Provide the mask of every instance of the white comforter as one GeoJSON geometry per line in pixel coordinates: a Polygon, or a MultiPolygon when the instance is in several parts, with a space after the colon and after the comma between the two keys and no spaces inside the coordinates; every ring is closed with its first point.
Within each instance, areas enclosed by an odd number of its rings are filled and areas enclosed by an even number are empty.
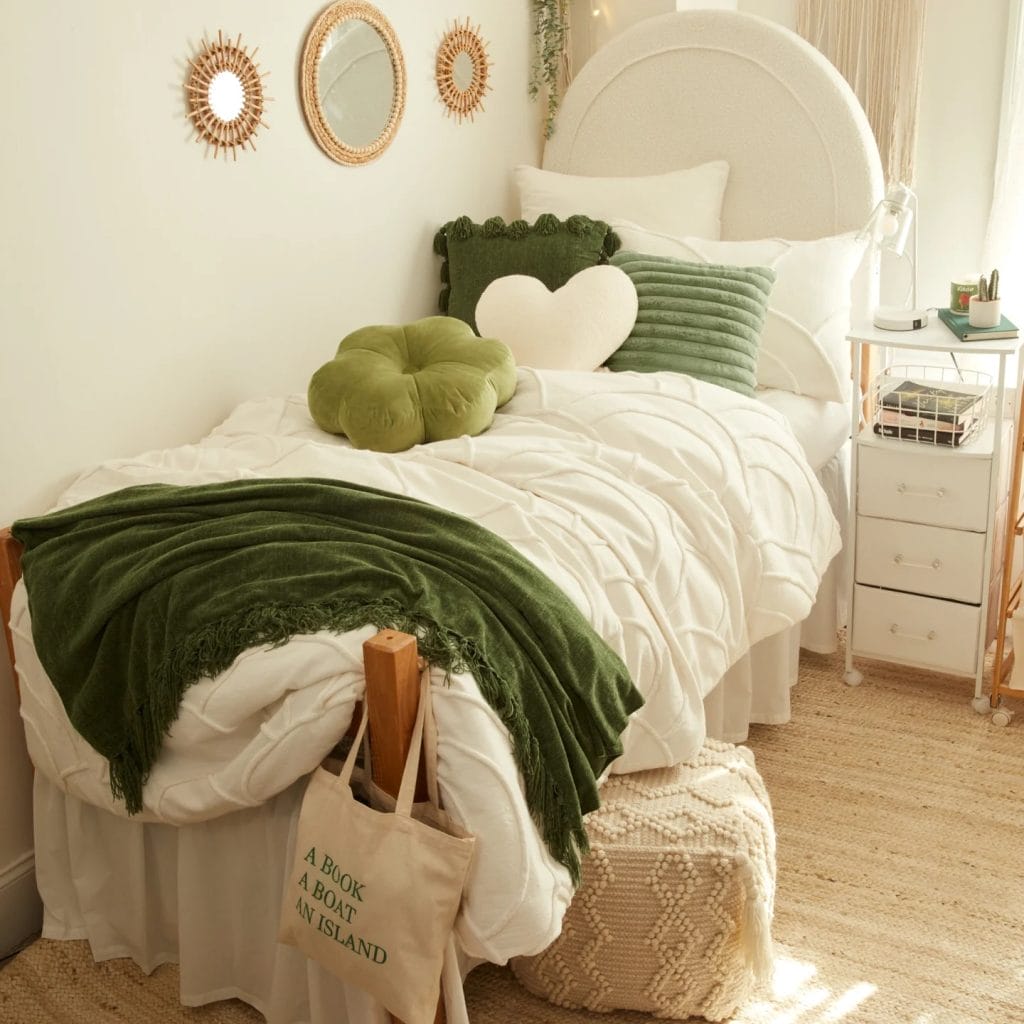
{"type": "MultiPolygon", "coordinates": [[[[485,435],[423,446],[395,456],[358,451],[314,426],[302,397],[247,402],[200,443],[105,464],[82,476],[60,499],[61,508],[122,487],[145,482],[198,483],[246,477],[319,476],[339,478],[410,495],[467,515],[507,539],[565,590],[624,661],[647,701],[624,733],[624,753],[612,770],[624,772],[665,765],[693,756],[704,737],[702,698],[751,644],[802,619],[811,607],[821,575],[839,547],[839,532],[824,496],[783,418],[759,403],[680,375],[555,373],[520,370],[518,392],[485,435]]],[[[246,651],[223,675],[193,685],[144,792],[145,818],[179,824],[196,822],[264,801],[312,769],[343,734],[362,690],[361,645],[373,629],[298,637],[280,649],[246,651]]],[[[556,937],[572,889],[566,871],[548,854],[529,817],[506,733],[469,676],[455,676],[449,685],[434,678],[441,792],[449,811],[478,837],[478,852],[458,933],[468,953],[497,961],[541,949],[556,937]]],[[[30,754],[39,771],[80,799],[121,812],[110,796],[105,762],[71,729],[59,699],[33,653],[27,606],[19,590],[12,620],[30,754]]]]}

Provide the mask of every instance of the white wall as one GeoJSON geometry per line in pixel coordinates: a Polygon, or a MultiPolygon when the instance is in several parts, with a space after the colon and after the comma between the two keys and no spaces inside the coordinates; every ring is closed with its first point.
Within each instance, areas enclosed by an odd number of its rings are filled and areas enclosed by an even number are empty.
{"type": "MultiPolygon", "coordinates": [[[[183,0],[161,4],[98,0],[77,4],[37,0],[7,5],[0,48],[0,90],[5,97],[5,139],[0,164],[0,404],[4,417],[0,455],[0,523],[43,510],[82,468],[102,460],[201,437],[242,398],[300,390],[348,331],[371,322],[399,322],[435,312],[439,265],[430,245],[437,225],[458,215],[511,214],[509,167],[539,160],[539,113],[527,100],[530,36],[528,3],[505,0],[391,0],[379,4],[396,29],[407,63],[408,95],[404,121],[391,147],[376,162],[357,168],[335,164],[319,151],[306,128],[298,95],[298,64],[304,37],[325,0],[183,0]],[[234,164],[204,156],[186,121],[182,82],[196,44],[219,29],[253,47],[266,78],[268,128],[234,164]],[[460,125],[444,114],[433,80],[434,52],[444,29],[467,16],[482,28],[494,66],[484,113],[460,125]]],[[[0,666],[0,922],[15,921],[5,880],[23,879],[31,843],[28,771],[6,666],[0,666]]]]}
{"type": "Polygon", "coordinates": [[[632,25],[646,18],[676,11],[698,8],[739,9],[741,0],[627,0],[571,0],[572,52],[574,68],[579,69],[590,55],[612,38],[632,25]]]}
{"type": "Polygon", "coordinates": [[[970,5],[970,17],[964,17],[965,5],[957,0],[928,0],[925,30],[924,61],[917,156],[917,191],[920,205],[919,244],[919,292],[921,304],[948,305],[950,278],[960,273],[981,271],[980,261],[988,212],[992,197],[1009,5],[1008,0],[991,0],[970,5]]]}
{"type": "Polygon", "coordinates": [[[773,20],[795,31],[797,0],[739,0],[739,9],[744,12],[773,20]]]}
{"type": "Polygon", "coordinates": [[[578,71],[589,57],[612,38],[637,22],[650,17],[668,13],[676,9],[675,0],[613,0],[573,0],[571,10],[571,39],[574,70],[578,71]]]}

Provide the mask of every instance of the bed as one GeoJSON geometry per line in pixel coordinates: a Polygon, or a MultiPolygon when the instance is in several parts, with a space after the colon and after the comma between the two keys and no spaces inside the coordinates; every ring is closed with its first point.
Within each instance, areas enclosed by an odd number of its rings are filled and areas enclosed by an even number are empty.
{"type": "MultiPolygon", "coordinates": [[[[330,476],[422,498],[469,516],[508,539],[561,586],[624,659],[648,700],[624,735],[625,752],[612,770],[627,772],[691,757],[705,736],[741,741],[750,722],[786,722],[800,645],[824,651],[835,645],[843,564],[837,514],[844,506],[848,405],[775,389],[750,400],[688,378],[638,374],[550,374],[521,368],[517,393],[485,435],[434,444],[387,460],[356,450],[316,429],[300,395],[242,404],[215,432],[193,445],[105,464],[82,476],[60,499],[63,508],[137,482],[197,483],[251,477],[330,476]]],[[[88,938],[97,959],[130,955],[147,971],[168,960],[181,964],[181,999],[187,1005],[240,996],[275,1024],[383,1021],[380,1009],[275,939],[280,885],[287,868],[305,776],[348,726],[365,678],[361,649],[374,630],[316,636],[241,658],[223,676],[197,684],[146,788],[143,814],[131,818],[115,813],[102,760],[69,727],[35,654],[23,586],[12,593],[11,632],[35,781],[36,863],[48,938],[88,938]],[[253,690],[255,678],[277,680],[256,707],[224,696],[253,690]],[[198,774],[187,753],[196,747],[224,754],[198,774]]],[[[636,176],[725,158],[731,167],[722,216],[722,238],[811,240],[858,230],[882,192],[880,165],[864,115],[845,83],[815,50],[769,22],[729,12],[700,11],[651,19],[622,35],[588,63],[567,93],[544,168],[571,174],[636,176]]],[[[541,950],[554,938],[573,891],[569,874],[543,847],[524,804],[506,736],[469,675],[434,676],[441,792],[450,811],[484,839],[457,933],[466,958],[496,961],[541,950]]],[[[870,273],[865,269],[854,286],[855,310],[870,299],[870,273]]],[[[451,1014],[458,1020],[458,978],[447,978],[451,1014]]]]}

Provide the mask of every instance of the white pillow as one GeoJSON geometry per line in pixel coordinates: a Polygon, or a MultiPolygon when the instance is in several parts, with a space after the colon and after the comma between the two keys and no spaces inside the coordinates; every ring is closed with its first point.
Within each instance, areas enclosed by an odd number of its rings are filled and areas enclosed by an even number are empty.
{"type": "Polygon", "coordinates": [[[851,283],[864,256],[867,241],[852,233],[808,241],[792,241],[774,238],[749,241],[718,241],[694,237],[680,238],[652,232],[632,224],[611,222],[625,250],[707,264],[771,267],[776,273],[760,341],[757,374],[758,385],[832,401],[848,401],[850,393],[850,346],[847,337],[850,327],[851,283]]]}
{"type": "Polygon", "coordinates": [[[483,292],[476,307],[475,318],[480,336],[501,340],[511,349],[518,365],[536,368],[591,371],[596,369],[621,346],[635,325],[638,309],[638,297],[631,278],[616,266],[600,265],[579,272],[553,293],[538,279],[524,275],[509,275],[492,281],[483,292]]]}
{"type": "Polygon", "coordinates": [[[513,171],[520,202],[522,218],[532,224],[540,214],[551,213],[563,219],[578,213],[610,223],[615,219],[674,236],[687,235],[717,239],[721,236],[721,213],[729,166],[724,160],[717,160],[688,169],[641,177],[594,177],[563,174],[520,164],[513,171]]]}

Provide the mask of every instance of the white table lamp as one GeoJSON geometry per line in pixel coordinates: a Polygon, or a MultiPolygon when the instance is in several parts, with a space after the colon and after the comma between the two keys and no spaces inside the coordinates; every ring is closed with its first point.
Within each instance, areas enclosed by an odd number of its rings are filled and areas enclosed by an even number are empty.
{"type": "Polygon", "coordinates": [[[918,206],[916,194],[906,185],[899,183],[890,186],[885,197],[875,208],[864,230],[872,244],[899,257],[906,255],[911,267],[910,306],[880,306],[874,311],[873,322],[876,327],[886,330],[902,331],[920,329],[928,324],[928,310],[919,309],[917,305],[917,220],[918,206]]]}

